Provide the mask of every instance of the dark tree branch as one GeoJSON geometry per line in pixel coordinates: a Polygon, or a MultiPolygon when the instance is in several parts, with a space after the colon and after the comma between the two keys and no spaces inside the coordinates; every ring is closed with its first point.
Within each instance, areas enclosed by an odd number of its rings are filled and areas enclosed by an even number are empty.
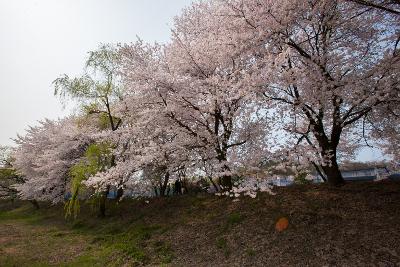
{"type": "MultiPolygon", "coordinates": [[[[347,0],[350,2],[356,3],[363,6],[370,7],[384,11],[395,15],[400,15],[400,11],[390,8],[382,4],[378,4],[371,2],[373,1],[357,0],[347,0]]],[[[395,0],[392,0],[393,4],[400,5],[399,1],[395,0]]]]}

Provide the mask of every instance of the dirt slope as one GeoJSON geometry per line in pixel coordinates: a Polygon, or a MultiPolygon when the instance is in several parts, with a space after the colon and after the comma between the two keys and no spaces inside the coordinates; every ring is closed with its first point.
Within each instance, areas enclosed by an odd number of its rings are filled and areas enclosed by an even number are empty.
{"type": "Polygon", "coordinates": [[[125,201],[118,204],[109,202],[109,216],[104,219],[96,218],[88,206],[84,206],[80,217],[75,221],[64,221],[61,207],[44,207],[38,212],[25,204],[15,210],[5,210],[5,206],[0,206],[0,252],[0,266],[29,266],[36,264],[43,266],[157,266],[161,265],[172,266],[400,266],[400,183],[358,183],[348,184],[341,188],[331,188],[321,185],[296,186],[276,189],[277,195],[260,194],[256,199],[242,198],[236,202],[230,199],[205,195],[185,196],[145,201],[125,201]],[[289,227],[281,232],[276,231],[275,224],[282,216],[289,220],[289,227]],[[26,246],[28,241],[34,246],[26,246]]]}

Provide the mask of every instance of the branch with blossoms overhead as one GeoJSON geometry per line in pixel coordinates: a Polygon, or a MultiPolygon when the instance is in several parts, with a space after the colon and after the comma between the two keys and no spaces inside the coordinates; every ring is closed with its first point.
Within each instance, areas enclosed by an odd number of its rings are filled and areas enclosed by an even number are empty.
{"type": "Polygon", "coordinates": [[[19,138],[15,154],[17,170],[26,177],[26,183],[16,186],[23,198],[62,201],[62,195],[71,188],[71,178],[68,173],[72,166],[81,161],[87,147],[93,143],[110,143],[111,165],[91,172],[81,183],[94,192],[107,192],[112,187],[131,190],[134,195],[153,195],[166,196],[172,183],[190,177],[195,184],[202,177],[220,194],[232,196],[247,195],[255,198],[257,191],[271,192],[270,181],[278,174],[310,178],[315,173],[332,185],[339,186],[345,183],[339,168],[342,161],[352,158],[362,146],[374,146],[382,148],[387,156],[392,157],[394,163],[399,162],[400,68],[400,37],[399,4],[397,0],[369,1],[343,0],[306,1],[210,0],[195,2],[175,18],[170,42],[163,44],[149,44],[140,39],[133,43],[114,46],[103,46],[91,53],[83,76],[75,78],[63,76],[55,81],[56,95],[78,99],[85,111],[85,115],[58,121],[44,121],[39,126],[30,128],[26,136],[19,138]],[[243,175],[259,168],[260,175],[243,175]],[[242,177],[239,183],[234,179],[242,177]]]}

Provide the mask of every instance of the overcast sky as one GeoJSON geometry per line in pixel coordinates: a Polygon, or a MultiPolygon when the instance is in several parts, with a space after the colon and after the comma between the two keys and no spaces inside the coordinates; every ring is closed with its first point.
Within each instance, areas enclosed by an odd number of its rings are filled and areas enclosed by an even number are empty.
{"type": "Polygon", "coordinates": [[[166,42],[169,38],[173,17],[179,14],[182,8],[190,4],[191,0],[16,0],[0,0],[0,144],[7,145],[12,145],[16,133],[24,133],[24,129],[44,118],[56,119],[69,113],[68,109],[64,110],[58,99],[54,97],[51,82],[62,73],[76,75],[81,74],[88,51],[96,49],[100,43],[133,42],[138,36],[146,41],[166,42]]]}
{"type": "MultiPolygon", "coordinates": [[[[28,125],[33,125],[45,118],[55,119],[67,115],[71,109],[63,109],[58,99],[54,97],[51,82],[61,74],[78,75],[82,72],[83,67],[88,51],[96,49],[100,43],[122,43],[135,41],[137,36],[147,41],[167,42],[170,35],[170,29],[174,16],[179,14],[184,7],[190,4],[191,0],[14,0],[0,0],[0,145],[13,145],[11,138],[15,138],[17,133],[23,134],[28,125]]],[[[377,150],[365,149],[358,158],[361,160],[376,160],[381,159],[381,154],[377,150]]]]}

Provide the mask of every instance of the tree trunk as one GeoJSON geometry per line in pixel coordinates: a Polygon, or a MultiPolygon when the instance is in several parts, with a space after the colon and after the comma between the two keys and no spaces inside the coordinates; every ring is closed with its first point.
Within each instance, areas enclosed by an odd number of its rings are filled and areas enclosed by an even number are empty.
{"type": "Polygon", "coordinates": [[[105,217],[106,203],[107,193],[103,192],[101,194],[99,206],[99,217],[105,217]]]}
{"type": "MultiPolygon", "coordinates": [[[[232,189],[232,176],[230,175],[225,175],[227,174],[223,175],[220,182],[221,184],[224,188],[225,191],[227,189],[230,190],[232,189]]],[[[224,172],[230,172],[230,168],[226,165],[224,165],[224,172]]]]}
{"type": "Polygon", "coordinates": [[[219,190],[219,188],[215,183],[211,176],[208,176],[208,178],[216,191],[217,193],[219,190]]]}
{"type": "MultiPolygon", "coordinates": [[[[232,176],[230,175],[225,174],[221,177],[220,175],[219,180],[219,185],[223,187],[223,191],[230,190],[232,189],[232,176]]],[[[221,154],[218,158],[219,162],[226,162],[226,152],[221,152],[221,154]]],[[[226,172],[230,173],[230,167],[224,164],[223,167],[223,171],[226,172]]]]}
{"type": "Polygon", "coordinates": [[[105,217],[106,208],[106,204],[107,196],[109,192],[109,185],[106,190],[106,191],[101,192],[100,198],[99,201],[99,217],[105,217]]]}
{"type": "Polygon", "coordinates": [[[121,197],[122,198],[124,190],[122,188],[118,188],[117,190],[117,194],[116,199],[117,202],[120,201],[121,197]]]}
{"type": "Polygon", "coordinates": [[[156,197],[158,197],[158,190],[156,186],[154,186],[154,192],[156,197]]]}
{"type": "Polygon", "coordinates": [[[189,192],[189,190],[187,184],[187,180],[188,179],[184,178],[180,181],[182,181],[182,189],[184,189],[184,193],[182,190],[182,194],[188,194],[189,192]]]}
{"type": "Polygon", "coordinates": [[[328,166],[322,166],[322,168],[327,177],[328,183],[334,186],[340,186],[344,184],[345,182],[340,171],[335,157],[333,160],[332,158],[331,166],[327,165],[328,166]]]}
{"type": "Polygon", "coordinates": [[[166,190],[169,180],[169,176],[170,176],[169,172],[166,172],[165,177],[164,175],[164,180],[160,187],[160,195],[161,197],[165,196],[166,190]]]}
{"type": "Polygon", "coordinates": [[[177,195],[182,195],[182,182],[180,180],[176,180],[174,184],[174,194],[177,195]]]}
{"type": "Polygon", "coordinates": [[[325,183],[326,181],[326,180],[325,176],[322,172],[320,168],[320,166],[319,166],[314,162],[312,162],[313,165],[318,174],[325,183]]]}
{"type": "Polygon", "coordinates": [[[40,208],[39,203],[35,200],[30,200],[30,201],[35,208],[35,209],[39,209],[40,208]]]}
{"type": "Polygon", "coordinates": [[[322,150],[321,157],[328,160],[325,164],[321,167],[326,176],[327,180],[330,185],[337,186],[342,186],[345,182],[339,169],[337,161],[337,149],[340,139],[340,135],[343,128],[337,127],[332,128],[331,141],[326,136],[322,126],[318,126],[318,130],[315,134],[317,139],[319,143],[319,146],[322,150]]]}
{"type": "Polygon", "coordinates": [[[221,181],[221,185],[222,185],[224,189],[230,189],[228,190],[232,189],[232,176],[230,175],[224,175],[223,177],[222,175],[221,181]]]}

